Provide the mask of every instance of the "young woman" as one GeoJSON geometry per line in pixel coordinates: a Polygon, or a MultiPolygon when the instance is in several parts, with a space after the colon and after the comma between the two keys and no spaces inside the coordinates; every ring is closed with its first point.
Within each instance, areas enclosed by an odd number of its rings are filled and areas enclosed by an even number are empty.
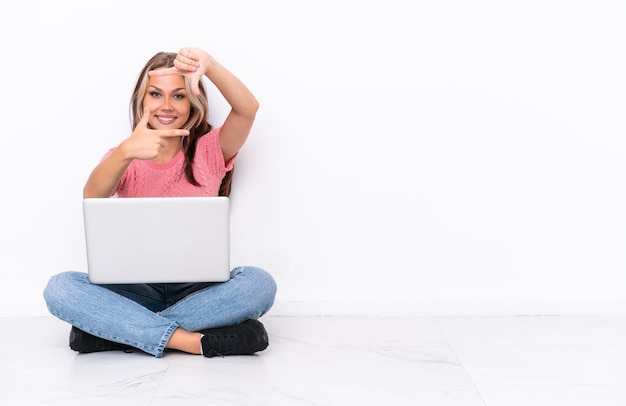
{"type": "MultiPolygon", "coordinates": [[[[83,193],[85,198],[104,197],[181,197],[230,195],[233,164],[252,127],[258,107],[258,101],[241,81],[204,50],[187,47],[176,53],[159,52],[150,59],[141,71],[131,99],[132,134],[106,153],[87,180],[83,193]],[[214,128],[208,122],[208,100],[202,81],[204,75],[218,88],[232,109],[221,126],[214,128]]],[[[49,311],[57,317],[71,324],[70,347],[79,352],[138,349],[161,358],[167,348],[210,357],[221,355],[245,355],[264,350],[268,345],[267,332],[258,319],[272,307],[276,292],[276,285],[271,275],[260,268],[246,266],[233,269],[229,280],[222,283],[199,283],[100,285],[91,284],[85,273],[68,271],[53,276],[43,292],[49,311]]],[[[166,213],[170,221],[176,221],[176,213],[166,213]]]]}

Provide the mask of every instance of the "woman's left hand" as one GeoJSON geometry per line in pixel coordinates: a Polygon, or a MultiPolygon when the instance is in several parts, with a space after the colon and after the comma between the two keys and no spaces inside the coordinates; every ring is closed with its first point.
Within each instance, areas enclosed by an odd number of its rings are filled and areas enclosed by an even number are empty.
{"type": "Polygon", "coordinates": [[[200,95],[199,82],[206,71],[210,62],[210,56],[206,52],[199,48],[185,47],[178,52],[174,63],[174,67],[163,69],[154,70],[149,72],[149,76],[162,76],[176,74],[185,76],[190,78],[193,94],[200,95]]]}

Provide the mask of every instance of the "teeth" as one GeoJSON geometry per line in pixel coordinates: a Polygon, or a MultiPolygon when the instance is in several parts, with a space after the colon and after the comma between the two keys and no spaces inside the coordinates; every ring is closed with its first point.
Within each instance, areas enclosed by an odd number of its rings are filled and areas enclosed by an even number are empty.
{"type": "Polygon", "coordinates": [[[158,117],[159,120],[165,122],[171,122],[175,120],[174,118],[168,118],[162,117],[158,117]]]}

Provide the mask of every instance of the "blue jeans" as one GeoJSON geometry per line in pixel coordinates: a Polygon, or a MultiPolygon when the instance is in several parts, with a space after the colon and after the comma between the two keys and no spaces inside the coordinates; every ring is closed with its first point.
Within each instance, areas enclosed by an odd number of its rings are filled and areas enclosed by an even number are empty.
{"type": "Polygon", "coordinates": [[[49,311],[55,316],[92,335],[112,341],[129,345],[160,358],[171,335],[178,326],[188,331],[193,331],[238,324],[248,319],[258,319],[270,309],[274,302],[276,291],[276,285],[271,275],[262,269],[248,266],[233,269],[229,280],[221,283],[179,284],[98,285],[90,283],[86,273],[68,271],[55,275],[49,281],[43,292],[49,311]]]}

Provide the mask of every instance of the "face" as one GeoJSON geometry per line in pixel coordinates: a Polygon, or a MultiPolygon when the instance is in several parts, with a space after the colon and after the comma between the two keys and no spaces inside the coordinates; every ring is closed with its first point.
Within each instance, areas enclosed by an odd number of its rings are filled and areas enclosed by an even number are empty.
{"type": "Polygon", "coordinates": [[[148,108],[150,112],[149,125],[155,129],[178,129],[182,128],[189,118],[191,106],[187,93],[183,76],[177,75],[167,75],[163,76],[153,76],[148,78],[148,85],[146,94],[143,100],[143,106],[148,108]]]}

